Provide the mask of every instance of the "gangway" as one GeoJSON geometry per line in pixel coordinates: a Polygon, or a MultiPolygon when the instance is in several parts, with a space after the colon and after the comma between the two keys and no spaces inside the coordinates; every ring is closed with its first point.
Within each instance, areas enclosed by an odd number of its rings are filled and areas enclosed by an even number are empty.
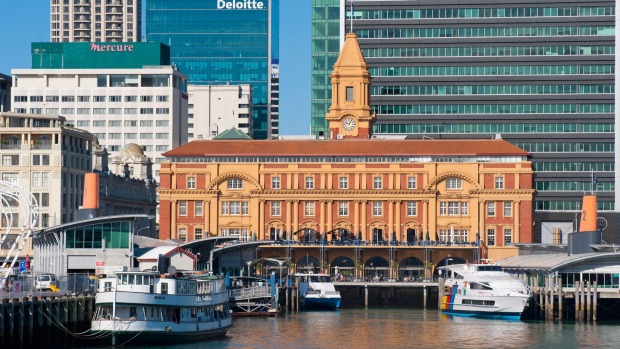
{"type": "Polygon", "coordinates": [[[4,233],[0,240],[0,247],[4,244],[15,224],[19,227],[19,232],[0,267],[0,280],[4,285],[32,233],[32,228],[36,226],[39,216],[39,207],[35,196],[26,189],[14,183],[6,181],[0,181],[0,212],[5,223],[4,233]],[[15,219],[14,213],[16,206],[19,212],[15,219]],[[17,220],[14,224],[16,218],[17,220]]]}

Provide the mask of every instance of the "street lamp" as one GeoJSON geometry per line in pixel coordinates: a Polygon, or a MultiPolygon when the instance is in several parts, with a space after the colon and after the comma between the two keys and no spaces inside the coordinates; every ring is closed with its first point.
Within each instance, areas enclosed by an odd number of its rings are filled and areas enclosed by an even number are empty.
{"type": "Polygon", "coordinates": [[[252,276],[250,274],[250,267],[252,263],[252,261],[246,261],[248,273],[247,275],[248,277],[252,276]]]}

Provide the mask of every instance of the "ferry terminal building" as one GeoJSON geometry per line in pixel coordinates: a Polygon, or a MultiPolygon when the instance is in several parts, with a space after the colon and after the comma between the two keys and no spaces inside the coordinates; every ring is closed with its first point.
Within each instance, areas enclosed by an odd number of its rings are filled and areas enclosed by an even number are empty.
{"type": "Polygon", "coordinates": [[[293,240],[302,243],[348,238],[377,245],[419,245],[421,240],[445,245],[480,244],[484,246],[484,256],[495,260],[517,254],[511,243],[532,242],[533,190],[533,172],[529,154],[501,139],[469,140],[420,140],[372,139],[371,127],[376,117],[371,108],[369,96],[370,77],[355,34],[349,34],[332,73],[332,105],[327,115],[331,140],[197,140],[164,153],[169,161],[161,164],[160,181],[160,239],[177,239],[188,241],[213,236],[238,236],[240,240],[293,240]]]}

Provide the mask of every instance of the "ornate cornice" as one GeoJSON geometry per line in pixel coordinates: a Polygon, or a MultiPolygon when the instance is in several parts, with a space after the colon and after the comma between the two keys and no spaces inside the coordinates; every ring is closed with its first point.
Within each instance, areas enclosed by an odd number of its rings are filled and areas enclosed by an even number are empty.
{"type": "Polygon", "coordinates": [[[216,190],[211,190],[189,189],[159,189],[158,192],[161,195],[159,196],[166,195],[218,195],[220,191],[216,190]]]}
{"type": "Polygon", "coordinates": [[[480,190],[481,188],[478,182],[476,181],[472,178],[464,174],[456,172],[451,172],[436,177],[431,181],[429,182],[425,188],[425,190],[429,190],[440,182],[445,180],[448,178],[459,178],[464,180],[473,185],[476,188],[473,190],[480,190]]]}
{"type": "Polygon", "coordinates": [[[294,190],[296,189],[286,190],[274,190],[268,189],[260,192],[260,195],[269,196],[280,196],[287,195],[309,197],[322,197],[326,195],[330,195],[335,197],[354,196],[358,196],[362,195],[367,196],[377,196],[384,197],[390,195],[405,195],[409,196],[414,195],[433,195],[438,192],[435,190],[416,190],[400,189],[386,190],[364,189],[330,189],[308,190],[302,189],[294,190]]]}

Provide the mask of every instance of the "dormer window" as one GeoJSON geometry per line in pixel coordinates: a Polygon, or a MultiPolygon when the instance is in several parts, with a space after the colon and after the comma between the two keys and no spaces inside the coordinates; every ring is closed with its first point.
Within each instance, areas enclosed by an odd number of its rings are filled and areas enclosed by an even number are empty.
{"type": "Polygon", "coordinates": [[[354,101],[354,88],[351,86],[347,86],[346,89],[346,100],[347,102],[351,102],[354,101]]]}

